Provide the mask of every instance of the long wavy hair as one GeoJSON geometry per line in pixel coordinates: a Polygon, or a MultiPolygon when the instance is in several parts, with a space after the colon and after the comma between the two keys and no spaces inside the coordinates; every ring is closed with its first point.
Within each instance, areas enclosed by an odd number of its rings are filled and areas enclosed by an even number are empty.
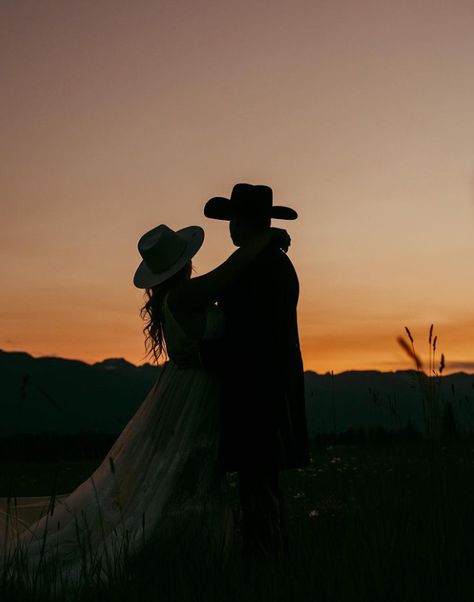
{"type": "Polygon", "coordinates": [[[145,358],[151,356],[156,364],[161,358],[166,355],[166,347],[163,330],[164,322],[163,309],[162,307],[166,294],[182,282],[190,278],[192,271],[192,263],[190,260],[181,270],[162,283],[153,287],[144,289],[145,303],[140,309],[140,317],[146,322],[143,331],[145,338],[145,358]]]}

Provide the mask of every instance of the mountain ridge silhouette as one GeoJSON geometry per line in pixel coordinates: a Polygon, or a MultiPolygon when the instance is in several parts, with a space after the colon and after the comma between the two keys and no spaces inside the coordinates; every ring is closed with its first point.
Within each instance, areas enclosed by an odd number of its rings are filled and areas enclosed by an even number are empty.
{"type": "MultiPolygon", "coordinates": [[[[0,349],[0,437],[18,433],[36,433],[50,431],[63,433],[90,432],[120,432],[136,410],[164,368],[147,363],[137,366],[122,358],[109,358],[90,364],[83,361],[52,356],[33,357],[30,353],[19,351],[5,351],[0,349]]],[[[416,371],[409,369],[400,371],[350,370],[332,375],[328,373],[322,374],[309,370],[305,372],[306,404],[310,436],[323,432],[341,432],[351,428],[367,428],[381,426],[388,429],[396,430],[410,424],[418,429],[422,427],[422,404],[416,371]]],[[[474,374],[459,372],[441,377],[439,386],[443,404],[451,401],[459,425],[465,430],[474,429],[474,374]]]]}

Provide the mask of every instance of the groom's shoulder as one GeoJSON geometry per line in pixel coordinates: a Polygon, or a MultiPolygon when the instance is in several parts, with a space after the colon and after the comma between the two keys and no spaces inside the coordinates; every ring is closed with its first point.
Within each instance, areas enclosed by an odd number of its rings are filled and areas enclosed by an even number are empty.
{"type": "Polygon", "coordinates": [[[261,263],[258,267],[260,272],[264,273],[273,278],[279,275],[284,278],[293,278],[297,279],[296,271],[288,255],[279,248],[275,247],[269,249],[263,254],[261,263]]]}

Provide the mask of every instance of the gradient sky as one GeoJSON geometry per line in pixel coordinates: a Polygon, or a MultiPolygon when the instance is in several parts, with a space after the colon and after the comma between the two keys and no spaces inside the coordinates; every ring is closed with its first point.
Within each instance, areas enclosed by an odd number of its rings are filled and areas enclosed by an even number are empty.
{"type": "Polygon", "coordinates": [[[300,214],[298,222],[286,222],[293,241],[290,254],[300,277],[299,321],[305,368],[321,372],[351,369],[396,369],[410,366],[395,340],[407,324],[423,352],[429,326],[433,321],[450,370],[474,371],[474,4],[470,1],[246,1],[3,0],[0,5],[0,209],[0,348],[93,361],[120,356],[138,364],[144,361],[142,326],[138,313],[143,294],[132,286],[132,276],[140,260],[136,246],[139,235],[161,222],[175,228],[198,223],[206,229],[206,243],[194,260],[199,273],[207,272],[233,251],[225,223],[205,219],[201,209],[210,195],[228,196],[236,181],[271,184],[276,204],[292,205],[300,214]]]}

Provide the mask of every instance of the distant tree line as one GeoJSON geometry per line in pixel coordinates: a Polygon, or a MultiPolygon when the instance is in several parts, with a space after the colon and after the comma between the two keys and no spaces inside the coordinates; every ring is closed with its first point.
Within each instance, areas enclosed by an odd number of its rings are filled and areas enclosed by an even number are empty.
{"type": "MultiPolygon", "coordinates": [[[[44,432],[36,434],[18,434],[0,438],[0,461],[66,461],[99,459],[105,456],[117,438],[119,433],[112,434],[105,432],[81,432],[73,434],[66,434],[54,432],[44,432]]],[[[365,428],[349,428],[343,432],[332,432],[318,433],[312,440],[312,444],[315,448],[332,444],[345,445],[381,445],[396,442],[414,442],[422,439],[422,433],[412,424],[408,423],[402,428],[395,430],[381,426],[365,428]]],[[[444,409],[442,424],[442,439],[451,439],[459,437],[454,411],[451,402],[446,402],[444,409]]],[[[474,438],[474,432],[467,435],[474,438]]]]}
{"type": "MultiPolygon", "coordinates": [[[[383,426],[369,427],[349,428],[343,432],[331,432],[319,433],[313,438],[313,442],[316,447],[323,446],[330,444],[353,445],[366,445],[383,444],[393,442],[412,442],[421,440],[423,437],[422,432],[411,423],[407,423],[404,427],[397,429],[389,429],[383,426]]],[[[461,434],[458,428],[452,402],[447,401],[444,405],[442,417],[442,423],[441,436],[443,440],[459,438],[461,434]]],[[[472,431],[467,433],[467,437],[474,438],[474,434],[472,431]]]]}

